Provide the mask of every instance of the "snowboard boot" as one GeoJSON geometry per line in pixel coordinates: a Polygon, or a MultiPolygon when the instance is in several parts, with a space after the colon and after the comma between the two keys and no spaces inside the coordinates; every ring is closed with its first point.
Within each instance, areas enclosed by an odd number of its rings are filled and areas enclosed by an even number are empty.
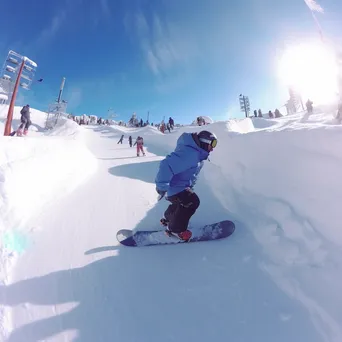
{"type": "Polygon", "coordinates": [[[182,232],[178,234],[177,234],[180,239],[185,241],[189,241],[191,239],[192,235],[191,231],[190,230],[186,230],[182,232]]]}
{"type": "Polygon", "coordinates": [[[18,129],[17,132],[17,136],[22,136],[23,134],[22,129],[18,129]]]}
{"type": "Polygon", "coordinates": [[[24,129],[24,133],[23,131],[24,136],[26,136],[28,132],[28,129],[24,129]]]}
{"type": "Polygon", "coordinates": [[[187,230],[184,231],[180,233],[175,233],[167,229],[166,230],[166,234],[171,237],[172,236],[174,236],[186,242],[190,240],[192,236],[192,235],[191,231],[187,230]]]}

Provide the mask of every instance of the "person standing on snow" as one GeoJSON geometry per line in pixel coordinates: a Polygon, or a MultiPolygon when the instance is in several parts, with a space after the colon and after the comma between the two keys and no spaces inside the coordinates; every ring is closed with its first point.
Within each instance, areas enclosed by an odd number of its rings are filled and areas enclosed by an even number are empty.
{"type": "Polygon", "coordinates": [[[307,112],[310,114],[314,113],[313,112],[313,103],[309,98],[308,101],[306,103],[307,112]]]}
{"type": "Polygon", "coordinates": [[[144,141],[143,143],[143,138],[139,136],[138,137],[135,143],[137,146],[137,155],[139,158],[140,154],[140,150],[143,154],[144,157],[145,155],[145,153],[143,147],[144,141]]]}
{"type": "Polygon", "coordinates": [[[129,136],[129,144],[131,148],[132,146],[132,136],[129,136]]]}
{"type": "Polygon", "coordinates": [[[20,112],[21,114],[21,123],[18,129],[17,134],[18,136],[27,135],[29,126],[31,125],[30,114],[30,107],[28,103],[27,105],[22,108],[20,112]],[[23,129],[24,127],[24,132],[22,131],[23,129]]]}
{"type": "Polygon", "coordinates": [[[174,128],[174,121],[171,116],[169,119],[170,128],[173,130],[174,128]]]}
{"type": "Polygon", "coordinates": [[[122,144],[124,136],[123,134],[117,144],[122,144]]]}
{"type": "Polygon", "coordinates": [[[208,131],[202,131],[198,133],[184,133],[179,137],[175,151],[162,160],[155,180],[156,186],[156,190],[161,199],[167,194],[166,199],[171,202],[164,214],[164,218],[160,220],[161,224],[167,227],[167,234],[174,235],[185,241],[189,240],[192,234],[188,227],[189,221],[200,205],[200,199],[193,190],[196,180],[205,160],[217,145],[217,139],[216,135],[208,131]]]}

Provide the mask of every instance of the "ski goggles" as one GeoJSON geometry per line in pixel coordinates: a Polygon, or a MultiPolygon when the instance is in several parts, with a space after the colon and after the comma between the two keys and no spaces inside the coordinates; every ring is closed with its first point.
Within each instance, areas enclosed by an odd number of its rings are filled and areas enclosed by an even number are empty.
{"type": "Polygon", "coordinates": [[[202,138],[198,139],[202,142],[209,144],[212,148],[215,148],[217,145],[217,139],[215,138],[211,140],[202,138]]]}

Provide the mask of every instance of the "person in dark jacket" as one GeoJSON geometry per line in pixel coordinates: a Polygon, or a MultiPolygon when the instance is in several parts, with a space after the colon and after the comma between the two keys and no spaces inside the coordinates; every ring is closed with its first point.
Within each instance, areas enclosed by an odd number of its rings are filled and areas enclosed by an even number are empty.
{"type": "Polygon", "coordinates": [[[129,144],[131,148],[132,146],[132,136],[129,136],[129,144]]]}
{"type": "Polygon", "coordinates": [[[161,200],[167,194],[166,199],[171,202],[164,214],[164,218],[160,221],[162,225],[167,226],[167,233],[186,241],[190,239],[192,234],[188,227],[189,221],[196,211],[200,204],[199,198],[193,189],[200,171],[203,166],[204,160],[206,160],[217,144],[217,138],[215,134],[207,131],[202,131],[199,133],[184,133],[179,137],[175,151],[162,160],[155,180],[156,186],[156,190],[161,200]]]}
{"type": "Polygon", "coordinates": [[[174,121],[171,116],[169,119],[169,124],[171,129],[173,130],[174,128],[174,121]]]}
{"type": "Polygon", "coordinates": [[[123,134],[117,144],[122,144],[123,142],[124,135],[123,134]]]}
{"type": "Polygon", "coordinates": [[[275,117],[278,118],[282,117],[282,115],[278,109],[276,109],[275,112],[275,117]]]}
{"type": "Polygon", "coordinates": [[[30,107],[28,103],[27,105],[22,108],[20,112],[21,114],[21,123],[17,131],[17,134],[18,136],[27,135],[29,126],[33,123],[31,122],[30,117],[30,107]],[[23,131],[24,128],[24,133],[23,131]]]}

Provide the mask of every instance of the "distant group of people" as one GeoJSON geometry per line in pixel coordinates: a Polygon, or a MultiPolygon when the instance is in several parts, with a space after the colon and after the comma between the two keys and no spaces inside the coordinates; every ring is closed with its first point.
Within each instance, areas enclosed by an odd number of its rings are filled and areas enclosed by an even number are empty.
{"type": "MultiPolygon", "coordinates": [[[[164,120],[158,125],[159,124],[155,125],[163,134],[167,130],[168,130],[170,134],[172,129],[173,131],[174,127],[174,119],[171,117],[170,117],[166,125],[164,121],[164,120]]],[[[152,125],[153,127],[153,124],[152,125]]]]}
{"type": "MultiPolygon", "coordinates": [[[[279,109],[276,109],[274,113],[270,110],[268,113],[269,118],[279,118],[283,116],[280,112],[279,109]]],[[[262,117],[264,117],[262,112],[260,108],[257,112],[257,110],[254,110],[254,117],[264,118],[262,117]]]]}
{"type": "MultiPolygon", "coordinates": [[[[284,116],[280,113],[279,109],[275,109],[274,113],[270,110],[268,113],[269,118],[279,118],[284,116]]],[[[312,102],[309,98],[307,102],[306,103],[306,107],[308,115],[313,113],[313,100],[312,102]]],[[[260,108],[258,111],[256,110],[255,109],[253,113],[255,118],[256,117],[263,118],[263,114],[260,108]]]]}
{"type": "MultiPolygon", "coordinates": [[[[137,154],[138,158],[140,155],[140,151],[145,157],[145,152],[143,148],[144,142],[143,138],[140,136],[137,137],[135,142],[132,146],[133,141],[132,140],[132,136],[129,136],[128,140],[130,147],[135,146],[136,144],[137,148],[137,154]]],[[[121,144],[123,143],[124,135],[122,135],[117,143],[117,144],[121,144]]]]}

